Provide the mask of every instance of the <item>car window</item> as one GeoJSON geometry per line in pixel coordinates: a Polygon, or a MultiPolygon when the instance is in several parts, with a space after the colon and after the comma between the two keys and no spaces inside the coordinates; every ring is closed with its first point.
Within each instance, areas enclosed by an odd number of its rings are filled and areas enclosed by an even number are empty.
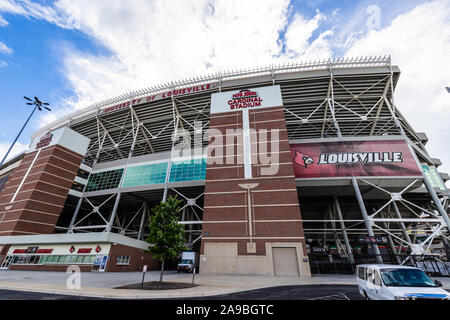
{"type": "Polygon", "coordinates": [[[385,285],[388,286],[395,286],[418,287],[436,287],[435,283],[422,271],[417,269],[397,269],[394,268],[390,269],[381,269],[381,276],[385,285]]]}
{"type": "Polygon", "coordinates": [[[361,279],[365,280],[365,272],[366,268],[362,267],[359,267],[358,270],[358,277],[361,279]]]}

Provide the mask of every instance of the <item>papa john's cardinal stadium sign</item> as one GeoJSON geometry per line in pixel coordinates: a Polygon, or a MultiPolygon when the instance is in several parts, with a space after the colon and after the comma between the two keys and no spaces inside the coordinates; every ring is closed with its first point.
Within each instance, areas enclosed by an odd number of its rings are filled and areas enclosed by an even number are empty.
{"type": "Polygon", "coordinates": [[[291,156],[293,163],[294,171],[296,178],[319,178],[340,177],[363,176],[417,176],[421,178],[422,174],[408,146],[404,140],[365,140],[363,141],[348,141],[316,142],[295,144],[291,144],[291,156]]]}
{"type": "Polygon", "coordinates": [[[247,89],[217,93],[211,94],[211,104],[210,113],[213,114],[217,113],[238,111],[282,106],[283,105],[280,86],[276,84],[275,86],[271,86],[247,89]]]}

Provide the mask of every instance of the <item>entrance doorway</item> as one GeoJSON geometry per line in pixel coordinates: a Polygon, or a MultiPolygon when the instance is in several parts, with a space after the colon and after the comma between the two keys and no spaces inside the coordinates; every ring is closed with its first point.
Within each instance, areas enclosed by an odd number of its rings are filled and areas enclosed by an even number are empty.
{"type": "Polygon", "coordinates": [[[96,255],[91,271],[103,272],[105,271],[108,258],[108,256],[104,255],[98,255],[97,257],[96,255]]]}

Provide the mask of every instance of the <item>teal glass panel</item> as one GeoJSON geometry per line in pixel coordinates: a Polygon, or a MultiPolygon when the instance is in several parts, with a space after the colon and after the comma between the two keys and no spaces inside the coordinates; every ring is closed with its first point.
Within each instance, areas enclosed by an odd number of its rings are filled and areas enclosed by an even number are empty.
{"type": "Polygon", "coordinates": [[[90,174],[89,180],[86,187],[86,192],[95,191],[118,188],[124,169],[119,169],[115,170],[107,171],[96,173],[90,174]]]}
{"type": "Polygon", "coordinates": [[[160,184],[165,182],[168,163],[157,163],[148,165],[129,167],[127,170],[126,175],[123,186],[124,187],[140,186],[152,184],[160,184]]]}
{"type": "Polygon", "coordinates": [[[183,161],[174,161],[172,164],[169,182],[177,182],[188,181],[201,180],[205,180],[206,176],[206,159],[195,159],[197,160],[183,161]]]}

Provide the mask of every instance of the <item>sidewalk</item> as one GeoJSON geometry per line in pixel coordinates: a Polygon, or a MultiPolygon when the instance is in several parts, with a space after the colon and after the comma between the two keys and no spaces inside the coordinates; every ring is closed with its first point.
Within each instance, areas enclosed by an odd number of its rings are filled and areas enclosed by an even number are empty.
{"type": "MultiPolygon", "coordinates": [[[[0,271],[0,289],[50,293],[105,298],[134,299],[188,298],[189,297],[210,296],[275,286],[295,285],[330,284],[340,284],[357,285],[353,275],[315,275],[310,278],[254,276],[244,275],[195,275],[195,281],[198,287],[174,290],[144,290],[114,289],[114,287],[126,284],[139,283],[143,273],[132,272],[128,273],[82,273],[81,284],[81,289],[68,289],[65,284],[68,274],[59,272],[0,271]],[[85,287],[84,283],[90,284],[85,287]],[[11,272],[15,274],[7,274],[11,272]]],[[[180,274],[170,272],[165,275],[164,281],[192,282],[192,275],[180,274]]],[[[157,279],[159,272],[148,272],[145,281],[153,281],[157,279]]],[[[438,278],[444,284],[444,288],[450,289],[450,278],[438,278]]]]}

